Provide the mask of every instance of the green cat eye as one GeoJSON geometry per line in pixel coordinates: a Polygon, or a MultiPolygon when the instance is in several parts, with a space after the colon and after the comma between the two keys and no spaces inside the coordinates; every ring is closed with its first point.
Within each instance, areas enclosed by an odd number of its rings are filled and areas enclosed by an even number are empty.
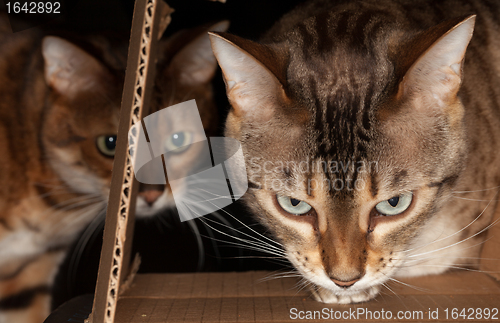
{"type": "Polygon", "coordinates": [[[101,153],[107,157],[112,157],[115,155],[116,143],[117,136],[115,135],[105,135],[97,137],[96,144],[97,147],[100,152],[101,153]]]}
{"type": "Polygon", "coordinates": [[[178,132],[173,134],[169,137],[167,139],[165,143],[165,147],[167,151],[171,151],[175,150],[174,153],[179,153],[184,151],[188,149],[190,144],[192,143],[193,137],[192,132],[183,131],[182,132],[178,132]]]}
{"type": "Polygon", "coordinates": [[[310,211],[312,208],[309,204],[303,201],[286,196],[283,196],[277,195],[277,200],[280,206],[287,212],[296,215],[303,215],[310,211]]]}
{"type": "Polygon", "coordinates": [[[410,205],[412,201],[412,192],[407,192],[392,198],[388,200],[378,203],[375,208],[381,215],[390,216],[396,215],[401,213],[407,210],[410,205]]]}

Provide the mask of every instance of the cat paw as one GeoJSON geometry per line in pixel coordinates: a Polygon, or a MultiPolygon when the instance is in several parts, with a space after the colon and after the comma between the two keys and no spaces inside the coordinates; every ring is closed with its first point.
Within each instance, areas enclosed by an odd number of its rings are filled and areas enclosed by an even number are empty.
{"type": "Polygon", "coordinates": [[[347,294],[334,294],[336,292],[317,286],[312,289],[312,293],[316,301],[329,304],[348,304],[364,302],[368,301],[374,298],[380,292],[380,287],[376,286],[370,287],[369,289],[361,291],[346,295],[347,294]]]}

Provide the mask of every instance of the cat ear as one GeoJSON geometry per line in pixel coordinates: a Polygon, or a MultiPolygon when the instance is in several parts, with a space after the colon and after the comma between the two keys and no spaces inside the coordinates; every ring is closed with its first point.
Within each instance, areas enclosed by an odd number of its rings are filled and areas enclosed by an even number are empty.
{"type": "Polygon", "coordinates": [[[95,86],[98,81],[105,75],[106,71],[105,67],[96,59],[75,45],[61,38],[53,36],[46,36],[42,42],[42,53],[45,63],[45,77],[47,84],[57,92],[66,96],[73,97],[80,92],[95,86]]]}
{"type": "Polygon", "coordinates": [[[277,52],[266,46],[225,33],[209,33],[212,44],[212,48],[222,70],[228,98],[237,116],[243,116],[262,121],[268,121],[274,113],[274,106],[286,100],[283,84],[285,84],[284,69],[280,67],[286,59],[277,52]]]}
{"type": "Polygon", "coordinates": [[[211,81],[215,73],[217,66],[216,60],[213,54],[209,38],[207,34],[208,31],[217,31],[221,32],[226,31],[229,27],[229,21],[223,21],[213,25],[207,29],[203,29],[201,34],[181,49],[172,59],[170,66],[175,69],[179,82],[190,85],[204,84],[211,81]]]}
{"type": "Polygon", "coordinates": [[[471,39],[474,27],[475,19],[475,14],[459,21],[452,20],[439,25],[419,35],[409,45],[408,51],[419,52],[419,48],[424,48],[421,54],[408,70],[399,86],[398,97],[411,93],[420,93],[424,92],[431,95],[431,98],[437,100],[437,105],[442,105],[454,99],[460,87],[463,77],[463,73],[462,68],[466,49],[471,39]]]}

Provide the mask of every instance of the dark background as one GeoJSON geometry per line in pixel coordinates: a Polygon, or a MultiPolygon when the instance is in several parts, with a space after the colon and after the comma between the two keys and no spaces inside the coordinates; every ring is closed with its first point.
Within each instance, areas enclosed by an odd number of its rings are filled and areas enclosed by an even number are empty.
{"type": "MultiPolygon", "coordinates": [[[[195,234],[192,225],[185,222],[181,223],[174,210],[156,217],[136,222],[133,253],[140,253],[142,260],[140,272],[175,272],[273,270],[283,268],[288,263],[275,259],[271,259],[269,255],[233,245],[240,242],[230,236],[245,238],[242,234],[210,221],[222,222],[218,216],[207,216],[202,219],[214,228],[208,228],[199,218],[193,221],[200,234],[195,234]],[[201,236],[201,246],[198,242],[197,236],[201,236]]],[[[227,0],[226,4],[202,0],[167,0],[168,4],[175,9],[171,23],[163,37],[167,37],[182,29],[227,19],[232,23],[228,32],[255,40],[270,27],[285,13],[302,1],[300,0],[279,1],[259,0],[227,0]]],[[[121,34],[127,37],[130,31],[134,4],[134,0],[68,0],[63,3],[62,14],[57,16],[27,15],[17,15],[15,21],[11,19],[11,27],[16,31],[35,26],[48,34],[63,32],[78,35],[93,33],[121,34]]],[[[86,293],[93,293],[97,274],[104,222],[103,215],[89,226],[75,242],[59,272],[53,293],[55,307],[75,296],[86,293]]],[[[220,212],[230,226],[246,233],[257,236],[225,213],[226,211],[259,232],[265,232],[245,210],[243,206],[238,202],[220,212]]],[[[220,72],[213,81],[222,121],[229,108],[220,72]]],[[[7,1],[0,1],[0,9],[7,1]]],[[[219,136],[223,132],[220,126],[219,136]]]]}

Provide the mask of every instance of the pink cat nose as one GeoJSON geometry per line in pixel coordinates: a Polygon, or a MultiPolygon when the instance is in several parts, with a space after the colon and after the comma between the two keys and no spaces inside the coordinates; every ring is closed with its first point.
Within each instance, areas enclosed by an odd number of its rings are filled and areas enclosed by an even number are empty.
{"type": "Polygon", "coordinates": [[[349,281],[343,281],[332,278],[329,278],[338,286],[346,289],[348,288],[355,284],[355,283],[361,279],[358,279],[360,278],[349,281]]]}
{"type": "Polygon", "coordinates": [[[153,190],[146,190],[148,191],[140,192],[139,194],[145,201],[150,207],[163,193],[163,191],[153,190]]]}

